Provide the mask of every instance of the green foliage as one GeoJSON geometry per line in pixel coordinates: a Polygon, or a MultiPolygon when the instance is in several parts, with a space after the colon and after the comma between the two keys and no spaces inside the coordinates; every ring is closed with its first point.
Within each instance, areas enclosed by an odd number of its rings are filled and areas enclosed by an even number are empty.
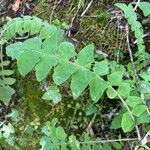
{"type": "Polygon", "coordinates": [[[56,86],[53,86],[49,87],[49,88],[45,94],[44,94],[42,98],[45,100],[52,100],[54,104],[57,104],[60,100],[61,102],[62,97],[61,99],[61,93],[60,95],[59,90],[56,86]]]}
{"type": "Polygon", "coordinates": [[[14,146],[14,136],[15,130],[13,126],[11,126],[13,125],[9,123],[8,125],[2,124],[4,125],[0,125],[0,139],[4,139],[2,140],[0,140],[0,144],[5,145],[3,144],[8,144],[12,146],[14,146]]]}
{"type": "MultiPolygon", "coordinates": [[[[132,3],[131,3],[128,5],[127,5],[124,3],[116,3],[118,4],[114,4],[119,8],[122,9],[124,13],[124,17],[126,18],[128,22],[131,27],[131,29],[134,33],[134,35],[137,41],[136,42],[138,46],[138,57],[143,59],[144,51],[145,51],[145,47],[143,37],[144,33],[142,25],[138,20],[138,16],[134,9],[132,5],[132,3]]],[[[149,14],[150,16],[150,3],[148,2],[140,2],[139,7],[143,12],[146,18],[149,14]]]]}
{"type": "MultiPolygon", "coordinates": [[[[30,71],[35,71],[36,79],[41,82],[51,73],[53,82],[50,87],[49,86],[42,98],[47,101],[51,101],[55,104],[59,103],[62,98],[59,88],[63,84],[68,81],[74,99],[76,99],[84,93],[84,91],[88,89],[92,101],[88,107],[87,105],[86,114],[87,116],[96,113],[98,108],[96,107],[99,103],[95,105],[101,99],[105,92],[108,100],[112,99],[116,100],[120,99],[123,104],[119,113],[112,121],[112,129],[122,128],[125,133],[134,129],[134,127],[142,123],[150,123],[150,118],[148,108],[141,98],[139,94],[148,94],[150,90],[150,80],[149,71],[141,71],[140,76],[142,78],[140,81],[140,88],[136,88],[136,82],[132,79],[132,75],[126,71],[126,66],[120,65],[113,61],[106,60],[97,61],[94,57],[94,45],[92,44],[87,45],[77,53],[75,46],[70,42],[64,39],[63,31],[59,28],[60,24],[59,22],[55,21],[56,26],[43,21],[36,17],[24,16],[26,17],[12,19],[3,27],[2,31],[1,45],[6,44],[6,54],[14,60],[17,60],[17,66],[19,71],[22,76],[26,76],[30,71]],[[6,43],[11,40],[17,35],[21,36],[28,35],[29,38],[21,41],[16,41],[12,44],[6,43]]],[[[59,126],[56,126],[57,120],[55,119],[50,122],[46,122],[42,129],[42,136],[40,141],[41,149],[43,150],[56,149],[88,149],[100,149],[104,150],[118,149],[122,149],[122,144],[114,142],[112,146],[105,144],[100,144],[99,139],[94,139],[94,143],[87,134],[83,135],[83,141],[79,142],[78,138],[73,135],[67,136],[63,128],[59,126]]],[[[132,30],[134,33],[137,40],[139,56],[144,54],[145,48],[144,42],[142,37],[143,35],[143,29],[141,24],[138,20],[137,15],[134,11],[132,4],[127,5],[119,3],[115,5],[124,11],[125,17],[130,25],[132,30]]],[[[1,59],[1,69],[0,74],[2,77],[0,85],[0,98],[7,106],[14,92],[14,90],[10,87],[15,81],[13,78],[7,77],[13,74],[13,71],[4,68],[10,64],[8,62],[1,59]]],[[[15,132],[9,123],[8,126],[4,125],[2,128],[1,138],[7,138],[15,132]]],[[[149,5],[142,1],[139,6],[145,16],[149,16],[149,5]]],[[[19,117],[13,117],[18,115],[17,111],[12,111],[12,113],[8,115],[14,121],[19,121],[19,117]]],[[[38,119],[35,119],[29,124],[36,129],[39,127],[40,123],[38,119]]],[[[78,7],[83,7],[84,1],[80,1],[78,7]]]]}
{"type": "MultiPolygon", "coordinates": [[[[57,41],[62,40],[63,38],[63,32],[61,29],[57,29],[55,26],[51,25],[46,22],[44,22],[40,19],[36,17],[26,16],[22,17],[24,18],[15,18],[11,20],[5,25],[3,27],[0,31],[1,35],[0,45],[2,48],[2,45],[6,43],[9,40],[13,38],[17,35],[23,36],[24,34],[33,35],[39,35],[41,39],[45,39],[54,34],[57,35],[57,41]]],[[[13,71],[7,69],[10,62],[6,60],[5,62],[3,59],[3,54],[1,51],[1,60],[0,65],[1,69],[0,74],[1,79],[0,80],[0,100],[1,100],[6,104],[4,105],[8,105],[10,100],[12,96],[15,92],[16,91],[9,86],[15,83],[15,79],[10,77],[9,76],[13,74],[13,71]]],[[[22,70],[22,75],[25,75],[27,70],[26,71],[27,67],[22,64],[21,65],[22,61],[19,65],[20,70],[22,70]]],[[[46,71],[50,69],[42,66],[44,65],[41,63],[39,63],[39,65],[38,69],[46,69],[42,71],[45,71],[46,74],[46,71]]],[[[38,62],[38,58],[37,56],[34,62],[30,62],[29,67],[28,69],[32,69],[32,67],[37,60],[38,62]]],[[[27,52],[26,51],[26,55],[27,57],[21,56],[19,57],[25,60],[23,61],[28,61],[28,57],[29,53],[27,52]]],[[[39,45],[40,47],[40,43],[36,45],[33,45],[29,48],[38,48],[39,45]]],[[[38,74],[38,80],[41,80],[41,78],[44,78],[42,74],[38,74]]],[[[51,65],[50,61],[47,65],[47,67],[49,67],[53,65],[53,62],[51,65]]],[[[29,41],[25,44],[29,44],[27,48],[28,48],[31,43],[33,42],[29,41]]],[[[51,45],[47,45],[47,40],[44,45],[46,47],[51,45]]],[[[30,54],[30,56],[33,55],[35,54],[30,54]]],[[[38,42],[40,42],[36,40],[37,39],[34,39],[38,42]]],[[[21,45],[17,45],[15,46],[19,46],[21,45]]]]}
{"type": "Polygon", "coordinates": [[[7,55],[11,57],[13,58],[11,59],[17,59],[17,63],[18,69],[22,76],[24,76],[30,72],[33,68],[35,68],[37,80],[40,81],[44,79],[51,70],[53,66],[54,68],[55,66],[53,77],[53,79],[56,85],[59,85],[63,83],[68,79],[71,77],[72,78],[71,83],[71,89],[74,98],[78,98],[88,85],[88,84],[93,88],[90,88],[91,96],[92,100],[96,102],[100,99],[103,93],[107,86],[106,82],[103,81],[103,79],[99,80],[98,74],[89,70],[91,68],[91,64],[94,63],[94,47],[92,44],[85,47],[77,54],[76,54],[74,46],[70,43],[65,41],[59,44],[59,42],[57,36],[59,35],[55,34],[43,42],[42,42],[40,38],[37,37],[28,39],[23,42],[17,42],[8,46],[7,45],[6,51],[7,55]],[[98,95],[95,91],[97,87],[99,92],[98,95]],[[74,58],[73,62],[69,60],[74,58]],[[96,87],[94,87],[94,83],[96,83],[96,87]],[[102,89],[98,86],[104,87],[102,89]],[[76,55],[77,59],[74,59],[76,55]],[[47,46],[49,45],[54,45],[52,46],[47,46]]]}
{"type": "Polygon", "coordinates": [[[50,122],[46,122],[44,126],[42,128],[42,136],[40,140],[41,150],[50,150],[48,149],[55,150],[57,149],[64,150],[70,149],[75,150],[89,150],[93,149],[102,150],[111,150],[113,149],[120,150],[122,149],[122,145],[118,142],[112,142],[112,145],[107,144],[103,143],[104,142],[99,139],[92,139],[89,135],[85,133],[82,135],[81,136],[83,140],[83,142],[79,142],[76,137],[77,136],[72,135],[68,136],[67,135],[62,127],[58,126],[56,128],[57,119],[54,119],[50,122]]]}
{"type": "Polygon", "coordinates": [[[148,2],[140,2],[139,7],[143,12],[144,16],[146,17],[150,15],[150,3],[148,2]]]}
{"type": "MultiPolygon", "coordinates": [[[[137,107],[142,107],[142,111],[137,114],[136,109],[136,104],[132,109],[128,107],[133,106],[132,102],[130,103],[131,98],[130,93],[132,92],[131,83],[123,79],[123,78],[126,73],[126,69],[122,66],[115,63],[117,62],[110,62],[107,60],[103,60],[99,62],[94,60],[94,45],[90,44],[86,46],[77,53],[73,44],[64,40],[61,30],[53,25],[43,22],[37,18],[27,16],[23,18],[17,18],[5,25],[4,29],[9,26],[11,26],[11,28],[6,29],[4,33],[5,37],[8,39],[12,38],[16,33],[21,34],[28,32],[32,35],[34,34],[37,37],[27,39],[22,42],[16,42],[7,46],[6,51],[7,55],[11,57],[12,59],[16,59],[19,72],[23,76],[27,75],[30,71],[35,70],[37,80],[41,81],[46,78],[48,74],[53,68],[54,72],[53,75],[53,79],[54,83],[58,86],[71,79],[70,88],[75,99],[79,97],[83,92],[89,85],[90,95],[94,103],[95,103],[100,99],[105,91],[110,99],[127,99],[128,106],[126,104],[126,110],[122,116],[121,126],[124,132],[130,131],[136,124],[133,116],[137,117],[146,111],[146,106],[143,104],[137,107]],[[38,23],[38,29],[32,27],[38,23]],[[107,76],[107,80],[103,79],[107,76]],[[125,124],[127,120],[128,125],[125,124]],[[115,86],[117,89],[112,88],[115,86]],[[37,33],[39,36],[36,35],[37,33]]],[[[59,102],[61,98],[59,91],[57,87],[52,87],[44,94],[43,98],[46,100],[52,100],[55,104],[59,102]]],[[[129,16],[128,12],[125,16],[129,16]]],[[[127,9],[131,9],[131,5],[130,7],[127,9]]]]}
{"type": "Polygon", "coordinates": [[[16,91],[9,86],[15,83],[15,79],[11,77],[10,76],[15,72],[9,69],[7,69],[7,68],[10,63],[11,62],[7,60],[3,60],[3,56],[1,56],[1,60],[0,65],[1,68],[0,73],[0,100],[2,100],[7,107],[9,103],[13,94],[16,93],[14,92],[16,91]]]}
{"type": "Polygon", "coordinates": [[[125,112],[127,113],[124,113],[122,117],[121,126],[124,132],[128,132],[132,130],[134,126],[134,123],[129,113],[130,112],[125,112]]]}

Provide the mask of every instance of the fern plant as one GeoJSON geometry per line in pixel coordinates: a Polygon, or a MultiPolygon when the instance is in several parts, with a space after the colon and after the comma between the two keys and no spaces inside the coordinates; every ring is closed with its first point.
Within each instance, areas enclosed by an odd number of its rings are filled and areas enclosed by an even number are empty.
{"type": "MultiPolygon", "coordinates": [[[[10,63],[11,62],[7,60],[3,60],[3,56],[1,52],[1,58],[0,67],[1,67],[0,74],[0,100],[2,100],[7,107],[12,96],[15,92],[15,90],[9,86],[15,83],[15,79],[11,77],[10,77],[13,73],[15,71],[8,69],[7,68],[7,67],[10,63]]],[[[2,49],[1,50],[2,52],[2,49]]]]}
{"type": "Polygon", "coordinates": [[[85,133],[82,135],[81,136],[83,141],[81,142],[78,140],[77,140],[76,136],[72,135],[68,137],[64,130],[61,126],[56,127],[57,123],[57,119],[56,118],[49,122],[49,121],[45,123],[45,124],[42,128],[42,136],[40,140],[41,150],[49,150],[47,149],[56,150],[56,149],[63,150],[71,149],[74,150],[84,150],[88,149],[89,150],[93,149],[100,150],[111,150],[115,148],[116,149],[121,150],[123,144],[120,142],[110,141],[111,143],[110,145],[105,143],[106,141],[101,140],[97,138],[98,139],[92,139],[89,135],[85,133]]]}
{"type": "Polygon", "coordinates": [[[58,34],[58,37],[61,41],[63,38],[63,30],[58,30],[55,26],[51,25],[50,25],[46,22],[44,22],[40,19],[36,17],[26,16],[22,18],[15,18],[10,20],[7,24],[3,26],[0,31],[1,35],[0,34],[1,40],[0,38],[1,54],[0,53],[1,57],[0,59],[1,61],[1,66],[0,77],[1,75],[0,84],[0,100],[1,100],[6,104],[4,105],[8,105],[10,100],[15,91],[9,86],[15,83],[15,79],[13,78],[8,77],[13,74],[13,71],[7,69],[7,65],[8,66],[10,62],[8,60],[4,61],[3,59],[3,55],[2,46],[9,41],[10,41],[15,37],[18,35],[21,36],[29,36],[36,35],[40,34],[41,39],[45,39],[55,32],[59,33],[58,34]],[[52,31],[54,32],[51,32],[52,31]]]}
{"type": "MultiPolygon", "coordinates": [[[[134,35],[136,39],[136,41],[138,48],[138,57],[142,59],[144,59],[143,56],[145,51],[145,47],[143,37],[144,33],[142,25],[138,20],[138,16],[133,7],[133,3],[131,3],[128,5],[127,5],[124,3],[116,3],[115,5],[122,10],[123,10],[124,14],[124,16],[127,20],[129,24],[131,27],[132,32],[134,32],[134,35]]],[[[138,6],[139,6],[139,7],[143,12],[144,16],[146,17],[150,15],[150,3],[148,2],[140,2],[138,6]]]]}
{"type": "MultiPolygon", "coordinates": [[[[25,33],[29,35],[35,36],[26,40],[17,42],[11,44],[6,47],[6,54],[13,59],[16,59],[19,72],[23,76],[27,75],[30,71],[34,70],[36,73],[36,80],[41,81],[47,77],[48,73],[54,70],[53,75],[53,80],[56,85],[55,87],[51,87],[43,96],[44,99],[53,99],[54,103],[58,103],[61,99],[58,87],[67,81],[70,81],[70,88],[72,92],[74,99],[78,98],[88,86],[90,95],[93,103],[96,103],[102,96],[105,91],[109,99],[120,99],[123,104],[123,113],[121,113],[119,127],[122,127],[123,131],[127,132],[131,131],[135,126],[138,131],[137,125],[141,123],[146,122],[140,118],[143,118],[143,115],[149,116],[147,111],[148,109],[146,105],[142,102],[139,94],[134,95],[135,87],[133,80],[125,80],[124,78],[127,73],[124,66],[120,65],[113,61],[109,61],[106,59],[99,62],[94,59],[94,45],[92,44],[86,45],[78,54],[72,43],[65,40],[63,36],[63,31],[53,25],[51,25],[46,22],[42,22],[39,18],[27,16],[26,17],[13,19],[4,26],[2,32],[2,38],[1,43],[5,43],[5,42],[10,40],[19,34],[19,35],[23,36],[25,33]],[[132,105],[132,101],[135,101],[134,105],[132,105]]],[[[149,118],[146,121],[150,122],[149,118]]]]}

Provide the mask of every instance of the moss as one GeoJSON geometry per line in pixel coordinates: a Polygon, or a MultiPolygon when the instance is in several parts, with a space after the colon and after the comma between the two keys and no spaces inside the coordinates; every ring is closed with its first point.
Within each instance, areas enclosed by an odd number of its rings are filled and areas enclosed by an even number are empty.
{"type": "MultiPolygon", "coordinates": [[[[125,38],[124,38],[123,34],[118,32],[117,29],[114,24],[110,25],[108,23],[110,19],[110,15],[108,14],[107,10],[102,3],[98,2],[94,2],[87,12],[83,18],[78,17],[80,16],[80,15],[85,9],[88,3],[86,1],[84,7],[85,8],[80,8],[79,12],[73,23],[74,28],[77,28],[77,33],[73,34],[71,38],[75,38],[77,42],[75,43],[77,47],[79,49],[88,43],[94,43],[96,46],[96,48],[108,54],[111,58],[115,55],[116,51],[126,51],[126,47],[124,43],[125,38]]],[[[69,0],[69,1],[62,3],[55,8],[53,15],[53,20],[58,19],[62,22],[66,22],[70,25],[71,20],[76,13],[78,8],[78,1],[74,0],[69,0]]],[[[46,2],[44,3],[40,2],[42,3],[37,3],[33,14],[41,18],[45,19],[50,20],[51,13],[54,6],[54,2],[46,2]]],[[[107,4],[109,2],[110,4],[110,1],[104,1],[103,3],[107,4]]]]}

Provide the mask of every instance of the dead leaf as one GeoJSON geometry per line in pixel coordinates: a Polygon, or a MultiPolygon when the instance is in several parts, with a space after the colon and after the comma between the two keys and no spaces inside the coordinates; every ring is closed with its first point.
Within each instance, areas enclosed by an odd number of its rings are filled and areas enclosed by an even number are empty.
{"type": "Polygon", "coordinates": [[[15,13],[16,12],[19,10],[20,0],[16,0],[14,4],[13,6],[12,4],[12,9],[15,13]]]}

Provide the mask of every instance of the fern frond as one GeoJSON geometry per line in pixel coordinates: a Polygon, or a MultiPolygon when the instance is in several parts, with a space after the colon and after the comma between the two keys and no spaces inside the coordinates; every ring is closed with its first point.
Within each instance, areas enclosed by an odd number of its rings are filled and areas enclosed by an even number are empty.
{"type": "Polygon", "coordinates": [[[1,37],[0,44],[3,44],[9,40],[17,36],[18,35],[23,36],[25,33],[29,35],[38,35],[41,39],[45,39],[49,37],[54,34],[56,34],[59,36],[57,37],[61,42],[63,39],[63,30],[57,28],[53,25],[51,25],[47,22],[40,19],[36,17],[26,16],[22,17],[20,17],[12,19],[5,25],[3,27],[0,32],[1,33],[1,37]]]}
{"type": "MultiPolygon", "coordinates": [[[[22,76],[27,75],[30,71],[35,70],[37,80],[40,81],[46,78],[49,72],[53,69],[53,80],[56,85],[61,85],[69,79],[71,79],[70,88],[75,99],[79,97],[89,85],[90,95],[94,103],[95,103],[100,99],[105,91],[106,91],[108,97],[111,99],[119,98],[122,102],[126,108],[126,112],[123,114],[121,127],[122,126],[124,133],[132,130],[135,124],[134,113],[136,114],[136,111],[133,112],[124,100],[128,98],[132,90],[131,87],[131,83],[123,79],[125,72],[125,68],[120,65],[118,65],[114,62],[109,62],[108,60],[104,60],[99,62],[95,61],[94,56],[94,45],[90,44],[81,49],[80,53],[77,53],[73,44],[64,40],[62,34],[61,30],[52,25],[47,24],[49,23],[45,23],[38,32],[34,38],[30,38],[22,42],[18,42],[11,44],[6,47],[6,54],[12,58],[17,60],[18,69],[22,76]],[[117,87],[116,91],[113,86],[117,87]],[[127,125],[127,120],[129,120],[127,125]]],[[[19,32],[23,33],[28,32],[31,36],[31,24],[23,22],[22,26],[22,30],[19,28],[19,32]],[[24,24],[30,24],[28,31],[24,26],[24,24]]],[[[43,97],[47,99],[47,94],[55,95],[59,95],[59,99],[53,100],[57,102],[60,101],[59,89],[51,90],[43,97]]],[[[12,38],[16,34],[8,34],[13,29],[8,28],[9,32],[6,31],[5,37],[12,38]]],[[[130,6],[127,10],[133,11],[133,8],[130,6]]],[[[31,23],[34,19],[26,19],[31,23]]],[[[131,19],[127,12],[126,16],[131,19]]],[[[134,13],[134,19],[136,19],[136,15],[134,13]]],[[[143,45],[143,43],[139,43],[139,45],[143,45]]],[[[138,114],[144,113],[140,111],[138,114]]],[[[140,28],[134,31],[137,32],[140,28]]],[[[140,52],[143,52],[143,50],[140,49],[140,52]]],[[[143,110],[145,111],[146,107],[145,106],[143,110]]],[[[24,20],[21,18],[22,22],[24,20]]],[[[11,22],[9,24],[11,27],[11,22]]]]}
{"type": "Polygon", "coordinates": [[[9,65],[10,61],[3,61],[3,56],[1,56],[1,60],[0,65],[1,68],[0,73],[0,100],[2,100],[6,106],[8,105],[12,96],[15,92],[16,91],[9,86],[13,84],[15,83],[15,79],[8,76],[10,76],[15,72],[11,70],[8,70],[7,67],[9,65]]]}
{"type": "Polygon", "coordinates": [[[77,54],[75,51],[74,45],[68,42],[62,42],[60,45],[58,40],[53,35],[51,38],[47,39],[42,43],[41,39],[39,38],[32,38],[27,40],[23,42],[18,42],[7,46],[6,51],[7,55],[14,59],[17,59],[17,63],[20,74],[24,76],[28,73],[35,67],[37,80],[40,81],[44,79],[54,66],[54,70],[53,79],[56,85],[59,85],[63,83],[68,79],[71,77],[71,90],[73,94],[74,98],[75,98],[79,97],[86,87],[87,87],[89,83],[91,87],[90,89],[92,98],[95,102],[99,100],[102,94],[106,88],[107,87],[105,82],[101,80],[99,80],[99,76],[100,75],[95,72],[90,71],[91,69],[92,63],[94,63],[94,47],[92,44],[85,47],[77,54]],[[47,48],[47,44],[52,45],[54,45],[47,48]],[[70,61],[70,59],[74,59],[74,62],[70,61]],[[96,81],[96,87],[92,87],[95,86],[96,81]],[[55,39],[55,41],[53,40],[51,39],[55,39]],[[77,59],[74,58],[77,57],[77,59]],[[99,92],[96,91],[98,90],[99,92]]]}
{"type": "MultiPolygon", "coordinates": [[[[63,41],[63,30],[57,28],[53,25],[48,24],[45,20],[45,22],[40,19],[36,17],[26,16],[22,17],[20,17],[12,19],[5,25],[1,28],[0,33],[0,44],[1,46],[10,40],[16,37],[17,36],[23,36],[26,34],[29,36],[34,36],[32,35],[38,36],[42,39],[46,39],[54,35],[55,35],[58,41],[63,41]]],[[[10,101],[11,97],[15,92],[9,85],[12,85],[15,81],[15,79],[13,78],[7,77],[12,74],[13,74],[13,71],[5,69],[6,70],[2,69],[1,68],[0,75],[1,76],[2,76],[0,80],[0,100],[4,101],[7,106],[9,101],[10,101]]],[[[6,66],[9,65],[9,61],[3,61],[2,59],[0,64],[3,69],[5,65],[6,66]]],[[[46,45],[46,40],[45,42],[45,46],[49,46],[50,45],[46,45]]],[[[40,69],[41,63],[38,69],[40,69]]],[[[30,44],[29,42],[28,44],[30,44]]],[[[20,46],[19,44],[18,46],[20,46]]],[[[36,59],[35,61],[37,61],[36,59]]],[[[23,67],[22,69],[24,69],[23,67]]],[[[40,76],[39,78],[41,78],[40,76]]],[[[38,46],[38,43],[37,44],[38,46]]],[[[31,54],[30,55],[31,57],[31,54]]]]}
{"type": "Polygon", "coordinates": [[[132,32],[134,32],[134,35],[137,41],[138,51],[138,55],[139,57],[143,56],[143,55],[145,51],[145,47],[143,37],[144,33],[142,25],[138,20],[137,15],[133,8],[132,4],[127,5],[123,3],[118,3],[114,5],[116,5],[116,6],[122,10],[123,10],[125,18],[126,18],[128,22],[131,27],[132,32]]]}
{"type": "Polygon", "coordinates": [[[139,7],[143,12],[144,16],[147,17],[150,15],[150,2],[140,2],[139,7]]]}

